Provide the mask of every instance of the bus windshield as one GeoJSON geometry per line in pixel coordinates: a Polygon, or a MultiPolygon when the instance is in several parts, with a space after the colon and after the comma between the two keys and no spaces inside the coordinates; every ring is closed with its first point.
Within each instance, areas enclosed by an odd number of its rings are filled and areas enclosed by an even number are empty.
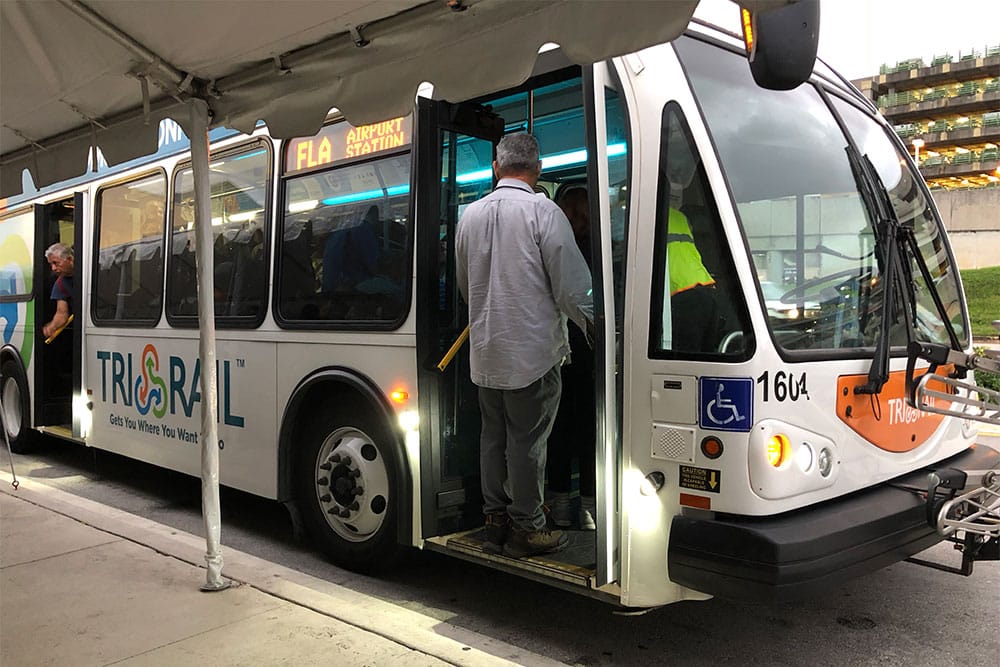
{"type": "Polygon", "coordinates": [[[851,104],[830,95],[830,105],[815,87],[806,84],[790,91],[767,91],[756,86],[740,56],[687,37],[675,42],[717,148],[761,286],[768,322],[777,345],[786,350],[830,351],[875,347],[881,336],[883,302],[906,296],[908,307],[894,308],[886,341],[892,346],[905,345],[910,335],[921,341],[950,344],[949,323],[959,340],[967,339],[956,272],[944,239],[944,233],[906,159],[874,119],[851,104]],[[846,151],[850,143],[834,112],[839,115],[858,152],[869,160],[885,188],[897,223],[911,229],[915,243],[899,246],[908,280],[904,294],[887,289],[885,253],[879,241],[878,215],[862,195],[846,151]]]}

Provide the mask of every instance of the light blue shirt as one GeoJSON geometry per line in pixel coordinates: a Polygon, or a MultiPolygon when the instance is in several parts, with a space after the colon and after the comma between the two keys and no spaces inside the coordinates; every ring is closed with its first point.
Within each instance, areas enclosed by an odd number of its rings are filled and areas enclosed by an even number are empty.
{"type": "Polygon", "coordinates": [[[530,186],[518,179],[503,178],[493,192],[467,207],[457,227],[456,252],[456,273],[459,289],[469,306],[471,379],[478,386],[496,389],[519,389],[530,385],[563,360],[569,352],[566,328],[567,315],[586,332],[586,321],[594,321],[590,271],[574,239],[570,223],[560,208],[546,197],[535,194],[530,186]]]}

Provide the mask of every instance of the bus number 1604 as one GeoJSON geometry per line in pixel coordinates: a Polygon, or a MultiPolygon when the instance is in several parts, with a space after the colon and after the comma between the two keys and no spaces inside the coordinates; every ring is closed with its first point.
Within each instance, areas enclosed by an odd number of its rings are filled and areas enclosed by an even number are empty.
{"type": "Polygon", "coordinates": [[[763,398],[765,402],[770,401],[772,393],[775,400],[782,402],[786,400],[797,401],[803,397],[809,401],[807,386],[807,376],[804,371],[799,377],[793,373],[782,371],[774,373],[772,383],[770,371],[765,371],[756,378],[756,382],[763,387],[763,398]]]}

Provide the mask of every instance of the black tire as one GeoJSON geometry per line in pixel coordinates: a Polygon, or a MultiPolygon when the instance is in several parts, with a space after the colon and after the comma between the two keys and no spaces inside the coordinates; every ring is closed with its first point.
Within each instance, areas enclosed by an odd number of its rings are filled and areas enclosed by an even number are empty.
{"type": "Polygon", "coordinates": [[[3,422],[12,451],[16,453],[26,453],[33,448],[37,440],[37,433],[30,428],[30,418],[29,411],[30,401],[27,382],[23,368],[17,360],[7,358],[0,366],[0,400],[3,412],[3,422]]]}
{"type": "Polygon", "coordinates": [[[375,572],[391,564],[401,552],[396,536],[400,486],[398,478],[398,445],[381,420],[373,417],[369,409],[321,406],[318,413],[300,433],[299,449],[296,453],[293,484],[296,498],[306,529],[325,554],[337,565],[359,572],[375,572]]]}

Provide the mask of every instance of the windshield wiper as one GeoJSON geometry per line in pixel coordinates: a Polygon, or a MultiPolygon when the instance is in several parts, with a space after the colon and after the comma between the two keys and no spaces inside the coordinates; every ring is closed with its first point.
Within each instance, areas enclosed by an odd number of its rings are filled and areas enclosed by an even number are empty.
{"type": "MultiPolygon", "coordinates": [[[[924,282],[927,286],[932,300],[943,325],[948,334],[951,348],[960,352],[964,347],[959,339],[953,323],[949,317],[945,306],[937,289],[929,268],[926,263],[926,259],[920,251],[911,227],[906,240],[912,255],[916,260],[919,270],[924,282]]],[[[914,320],[918,317],[915,309],[914,310],[914,320]]],[[[912,336],[907,342],[912,342],[912,336]]]]}
{"type": "Polygon", "coordinates": [[[868,382],[854,388],[854,394],[879,394],[889,378],[890,332],[897,306],[896,296],[902,296],[901,310],[907,325],[907,340],[913,340],[912,323],[907,313],[916,311],[916,299],[908,265],[904,265],[900,257],[900,240],[912,236],[912,223],[904,225],[900,222],[890,201],[884,185],[868,157],[860,155],[854,145],[848,144],[846,151],[855,181],[866,208],[873,217],[872,225],[876,243],[876,257],[879,262],[883,280],[881,322],[872,362],[868,374],[868,382]],[[909,286],[908,290],[900,289],[904,283],[909,286]]]}

